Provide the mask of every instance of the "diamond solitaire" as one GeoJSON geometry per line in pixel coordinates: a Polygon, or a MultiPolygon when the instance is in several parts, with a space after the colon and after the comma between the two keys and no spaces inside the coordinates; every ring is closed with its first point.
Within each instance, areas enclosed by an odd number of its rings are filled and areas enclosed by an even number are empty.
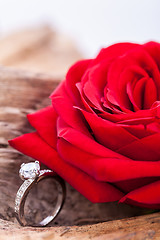
{"type": "Polygon", "coordinates": [[[40,168],[39,161],[35,161],[35,162],[28,163],[24,164],[24,163],[22,164],[20,169],[19,171],[19,175],[22,180],[33,179],[34,179],[38,176],[40,172],[40,168]]]}

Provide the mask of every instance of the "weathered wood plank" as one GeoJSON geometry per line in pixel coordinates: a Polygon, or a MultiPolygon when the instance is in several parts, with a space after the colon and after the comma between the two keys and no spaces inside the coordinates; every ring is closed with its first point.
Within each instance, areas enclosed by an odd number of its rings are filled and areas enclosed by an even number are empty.
{"type": "Polygon", "coordinates": [[[66,226],[50,228],[31,228],[27,227],[23,228],[15,225],[15,224],[0,220],[0,224],[4,226],[4,230],[0,230],[1,240],[7,239],[8,240],[14,239],[18,240],[21,239],[30,240],[34,239],[41,240],[43,239],[48,240],[52,240],[57,239],[55,240],[64,239],[62,240],[73,239],[79,240],[81,239],[86,240],[90,239],[97,240],[160,240],[160,230],[159,226],[160,222],[160,214],[158,213],[151,214],[137,217],[122,219],[124,220],[118,220],[89,225],[79,226],[72,226],[66,227],[66,226]]]}

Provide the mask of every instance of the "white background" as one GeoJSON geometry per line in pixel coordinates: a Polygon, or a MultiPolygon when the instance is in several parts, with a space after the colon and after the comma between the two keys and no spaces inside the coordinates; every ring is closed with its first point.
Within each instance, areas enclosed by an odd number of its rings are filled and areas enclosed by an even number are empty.
{"type": "Polygon", "coordinates": [[[25,27],[32,26],[44,23],[48,23],[59,31],[69,35],[76,43],[86,57],[92,57],[96,55],[100,48],[119,41],[145,42],[151,40],[160,41],[160,0],[0,0],[0,34],[3,35],[11,31],[17,30],[25,27]]]}

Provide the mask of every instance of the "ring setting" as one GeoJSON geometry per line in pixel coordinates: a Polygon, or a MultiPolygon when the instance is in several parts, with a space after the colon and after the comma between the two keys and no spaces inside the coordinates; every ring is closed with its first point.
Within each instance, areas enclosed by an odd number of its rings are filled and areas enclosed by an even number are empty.
{"type": "Polygon", "coordinates": [[[26,163],[26,164],[24,163],[22,164],[20,169],[19,171],[19,175],[22,180],[33,179],[34,179],[39,175],[40,169],[39,161],[35,161],[35,162],[26,163]]]}
{"type": "Polygon", "coordinates": [[[20,168],[19,173],[20,178],[24,181],[23,183],[18,190],[16,195],[15,202],[15,215],[19,223],[23,226],[29,225],[30,226],[45,226],[55,219],[56,216],[58,215],[62,208],[65,200],[66,192],[65,183],[63,179],[54,172],[53,171],[48,169],[40,170],[40,166],[39,161],[35,161],[35,162],[26,163],[26,164],[23,163],[20,168]],[[24,213],[24,208],[27,197],[30,191],[34,186],[36,184],[37,184],[45,178],[51,178],[56,182],[58,194],[57,196],[57,200],[54,208],[51,214],[37,224],[33,225],[28,224],[25,218],[24,213]]]}

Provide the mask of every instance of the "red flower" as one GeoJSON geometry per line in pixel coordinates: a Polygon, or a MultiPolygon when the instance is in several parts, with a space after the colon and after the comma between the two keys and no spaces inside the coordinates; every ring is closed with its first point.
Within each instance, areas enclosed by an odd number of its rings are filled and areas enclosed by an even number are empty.
{"type": "Polygon", "coordinates": [[[160,124],[159,120],[160,116],[160,43],[150,42],[143,45],[128,43],[124,43],[116,44],[102,50],[95,59],[81,61],[72,66],[67,74],[66,78],[55,91],[51,94],[52,105],[36,113],[28,115],[29,122],[36,130],[36,132],[23,135],[10,141],[10,145],[27,155],[40,161],[56,172],[86,197],[93,202],[102,202],[119,201],[144,207],[155,208],[160,208],[160,124]]]}

